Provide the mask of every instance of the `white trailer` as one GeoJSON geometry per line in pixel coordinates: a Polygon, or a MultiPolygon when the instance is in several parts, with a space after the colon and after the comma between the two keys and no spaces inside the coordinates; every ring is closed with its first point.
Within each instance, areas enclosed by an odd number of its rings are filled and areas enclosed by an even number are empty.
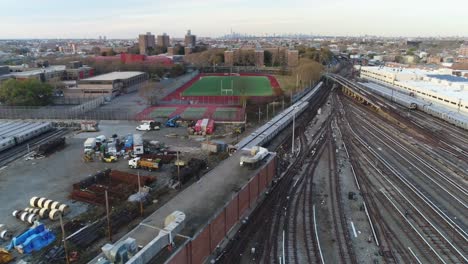
{"type": "Polygon", "coordinates": [[[133,134],[133,151],[135,155],[140,155],[144,154],[144,152],[143,139],[141,134],[133,134]]]}

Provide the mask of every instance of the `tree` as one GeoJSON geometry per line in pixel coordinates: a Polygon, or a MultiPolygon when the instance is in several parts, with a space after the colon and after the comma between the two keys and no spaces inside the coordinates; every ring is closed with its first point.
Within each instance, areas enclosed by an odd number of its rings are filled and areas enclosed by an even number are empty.
{"type": "Polygon", "coordinates": [[[158,95],[162,94],[163,87],[161,83],[157,83],[149,81],[139,90],[139,95],[145,99],[146,99],[148,105],[154,105],[157,103],[158,95]]]}
{"type": "Polygon", "coordinates": [[[51,85],[47,83],[43,83],[36,79],[19,80],[11,79],[2,83],[0,87],[0,102],[8,105],[25,106],[40,106],[49,104],[52,100],[53,89],[51,85]]]}
{"type": "Polygon", "coordinates": [[[266,66],[273,66],[272,63],[272,53],[270,51],[266,50],[264,52],[264,62],[266,66]]]}
{"type": "Polygon", "coordinates": [[[174,77],[180,76],[180,75],[184,74],[185,70],[183,66],[179,64],[177,64],[173,66],[171,70],[171,76],[174,77]]]}

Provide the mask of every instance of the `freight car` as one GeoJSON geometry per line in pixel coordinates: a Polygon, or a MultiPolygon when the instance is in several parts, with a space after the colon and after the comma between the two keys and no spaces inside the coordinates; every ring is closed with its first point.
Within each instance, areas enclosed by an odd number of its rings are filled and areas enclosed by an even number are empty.
{"type": "Polygon", "coordinates": [[[8,149],[16,145],[20,144],[40,135],[49,131],[53,129],[52,123],[47,122],[45,123],[11,123],[3,126],[0,132],[0,151],[8,149]]]}

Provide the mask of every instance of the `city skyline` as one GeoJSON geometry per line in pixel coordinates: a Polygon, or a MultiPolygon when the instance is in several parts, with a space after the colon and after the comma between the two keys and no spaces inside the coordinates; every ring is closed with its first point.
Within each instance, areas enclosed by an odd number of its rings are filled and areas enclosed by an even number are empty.
{"type": "Polygon", "coordinates": [[[77,6],[70,7],[57,0],[42,2],[26,0],[19,3],[0,0],[3,7],[0,18],[0,39],[65,38],[96,38],[101,35],[109,38],[137,38],[138,34],[149,31],[159,35],[165,32],[172,37],[182,38],[189,28],[196,35],[202,37],[218,37],[229,33],[231,29],[246,34],[261,36],[281,33],[348,36],[357,36],[370,35],[392,37],[468,36],[468,20],[463,14],[468,8],[468,3],[464,1],[450,0],[441,5],[437,2],[417,0],[411,2],[399,0],[376,4],[371,0],[314,2],[303,0],[293,0],[282,3],[272,3],[262,0],[251,2],[244,0],[209,0],[201,1],[177,0],[170,2],[138,0],[130,2],[122,0],[111,1],[96,1],[84,0],[77,6]]]}

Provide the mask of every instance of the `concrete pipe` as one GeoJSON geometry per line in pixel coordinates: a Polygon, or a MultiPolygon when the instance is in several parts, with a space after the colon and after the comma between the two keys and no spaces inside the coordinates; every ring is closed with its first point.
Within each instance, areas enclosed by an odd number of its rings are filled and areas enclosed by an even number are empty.
{"type": "Polygon", "coordinates": [[[49,219],[55,221],[59,219],[61,212],[57,209],[52,209],[49,214],[49,219]]]}
{"type": "Polygon", "coordinates": [[[61,203],[57,201],[53,201],[50,207],[50,209],[58,209],[56,210],[60,209],[58,208],[60,204],[61,203]]]}
{"type": "Polygon", "coordinates": [[[1,232],[0,230],[0,239],[7,241],[12,239],[12,233],[10,231],[6,230],[2,230],[1,232]]]}
{"type": "Polygon", "coordinates": [[[42,198],[39,198],[38,202],[38,206],[36,207],[44,208],[44,203],[47,199],[48,198],[41,197],[42,198]]]}
{"type": "Polygon", "coordinates": [[[41,219],[46,218],[47,218],[49,213],[50,209],[44,208],[25,208],[23,211],[27,212],[31,214],[35,214],[39,216],[41,219]]]}
{"type": "Polygon", "coordinates": [[[25,208],[23,211],[34,214],[38,214],[40,210],[40,208],[25,208]]]}
{"type": "Polygon", "coordinates": [[[30,203],[31,207],[39,207],[38,203],[39,197],[33,197],[30,199],[30,203]]]}
{"type": "Polygon", "coordinates": [[[59,211],[64,215],[68,214],[70,211],[70,209],[68,205],[64,204],[60,204],[60,206],[58,208],[59,211]]]}
{"type": "Polygon", "coordinates": [[[47,218],[50,212],[50,209],[46,208],[41,208],[39,211],[38,215],[39,213],[39,215],[42,219],[47,218]]]}
{"type": "Polygon", "coordinates": [[[36,214],[32,214],[24,211],[16,210],[13,212],[13,216],[14,216],[18,219],[26,223],[33,224],[34,224],[34,222],[38,220],[38,218],[36,214]]]}
{"type": "Polygon", "coordinates": [[[46,200],[41,208],[55,209],[51,207],[51,205],[56,202],[52,201],[54,200],[47,199],[49,200],[46,200]]]}
{"type": "Polygon", "coordinates": [[[7,229],[5,225],[1,224],[0,225],[0,239],[7,241],[5,240],[11,240],[12,237],[12,233],[8,230],[7,229]]]}

